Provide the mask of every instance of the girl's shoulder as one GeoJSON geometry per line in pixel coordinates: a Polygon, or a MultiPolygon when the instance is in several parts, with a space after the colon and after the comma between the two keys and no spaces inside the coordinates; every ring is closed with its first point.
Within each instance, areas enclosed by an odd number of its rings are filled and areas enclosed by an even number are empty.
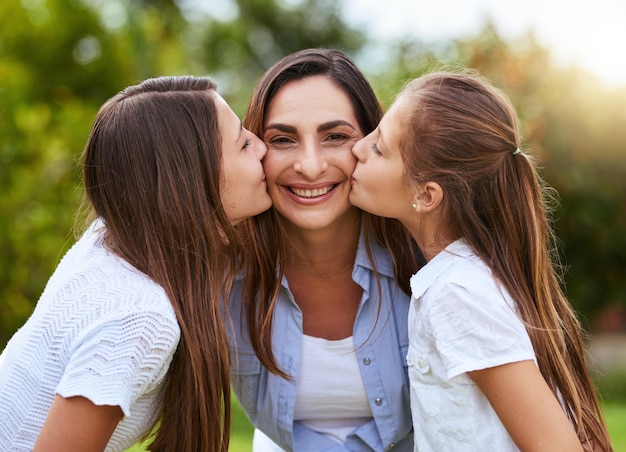
{"type": "Polygon", "coordinates": [[[447,247],[432,259],[412,277],[410,282],[413,297],[419,298],[427,291],[432,292],[437,291],[455,286],[466,287],[470,290],[495,284],[491,271],[484,261],[467,245],[463,241],[458,240],[447,247]]]}

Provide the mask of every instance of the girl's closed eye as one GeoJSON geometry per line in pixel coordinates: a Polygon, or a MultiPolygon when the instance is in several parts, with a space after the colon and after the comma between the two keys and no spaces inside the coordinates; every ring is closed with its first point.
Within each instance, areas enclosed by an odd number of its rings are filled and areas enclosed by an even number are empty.
{"type": "Polygon", "coordinates": [[[251,140],[248,138],[246,138],[242,147],[242,150],[244,150],[249,147],[250,143],[251,145],[251,140]]]}
{"type": "Polygon", "coordinates": [[[377,155],[382,155],[382,153],[379,148],[377,144],[378,143],[373,143],[372,146],[372,151],[377,155]]]}

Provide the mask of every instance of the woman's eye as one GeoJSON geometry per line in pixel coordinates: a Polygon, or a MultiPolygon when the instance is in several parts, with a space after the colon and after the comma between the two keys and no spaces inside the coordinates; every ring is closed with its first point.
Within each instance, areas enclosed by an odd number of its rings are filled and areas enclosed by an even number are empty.
{"type": "Polygon", "coordinates": [[[294,141],[287,137],[275,137],[268,140],[267,139],[267,143],[271,144],[276,145],[288,144],[293,142],[294,141]]]}
{"type": "Polygon", "coordinates": [[[348,138],[345,134],[337,133],[332,133],[334,134],[329,134],[327,138],[332,141],[342,141],[347,139],[348,138]]]}
{"type": "Polygon", "coordinates": [[[244,150],[251,144],[251,140],[247,138],[244,143],[242,147],[242,150],[244,150]]]}
{"type": "Polygon", "coordinates": [[[377,143],[373,143],[372,146],[372,151],[377,155],[383,155],[378,147],[377,143]]]}

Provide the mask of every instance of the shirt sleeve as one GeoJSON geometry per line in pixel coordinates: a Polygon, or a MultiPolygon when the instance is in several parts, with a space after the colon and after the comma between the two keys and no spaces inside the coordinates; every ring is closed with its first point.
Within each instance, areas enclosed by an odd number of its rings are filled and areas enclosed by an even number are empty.
{"type": "Polygon", "coordinates": [[[72,351],[63,376],[55,392],[64,397],[81,396],[85,397],[97,405],[120,406],[124,414],[128,416],[134,403],[142,394],[153,389],[163,381],[168,369],[179,341],[180,329],[174,317],[158,312],[142,311],[109,318],[86,331],[72,351]]]}
{"type": "Polygon", "coordinates": [[[514,309],[505,299],[504,290],[495,284],[475,282],[465,285],[449,283],[431,304],[428,313],[428,317],[436,348],[441,357],[443,365],[449,379],[466,372],[483,369],[525,360],[535,360],[534,352],[527,331],[514,309]]]}

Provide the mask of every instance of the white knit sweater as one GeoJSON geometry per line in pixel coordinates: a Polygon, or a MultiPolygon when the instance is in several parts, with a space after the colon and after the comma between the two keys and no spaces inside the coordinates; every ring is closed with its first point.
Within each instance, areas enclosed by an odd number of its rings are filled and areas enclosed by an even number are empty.
{"type": "Polygon", "coordinates": [[[65,256],[50,279],[31,317],[9,342],[0,357],[0,451],[28,451],[32,450],[56,393],[64,397],[83,396],[98,405],[120,406],[124,414],[109,442],[106,451],[123,451],[141,438],[158,414],[162,398],[163,382],[179,340],[180,330],[172,307],[163,289],[152,280],[125,261],[107,251],[102,244],[103,223],[97,220],[65,256]]]}

